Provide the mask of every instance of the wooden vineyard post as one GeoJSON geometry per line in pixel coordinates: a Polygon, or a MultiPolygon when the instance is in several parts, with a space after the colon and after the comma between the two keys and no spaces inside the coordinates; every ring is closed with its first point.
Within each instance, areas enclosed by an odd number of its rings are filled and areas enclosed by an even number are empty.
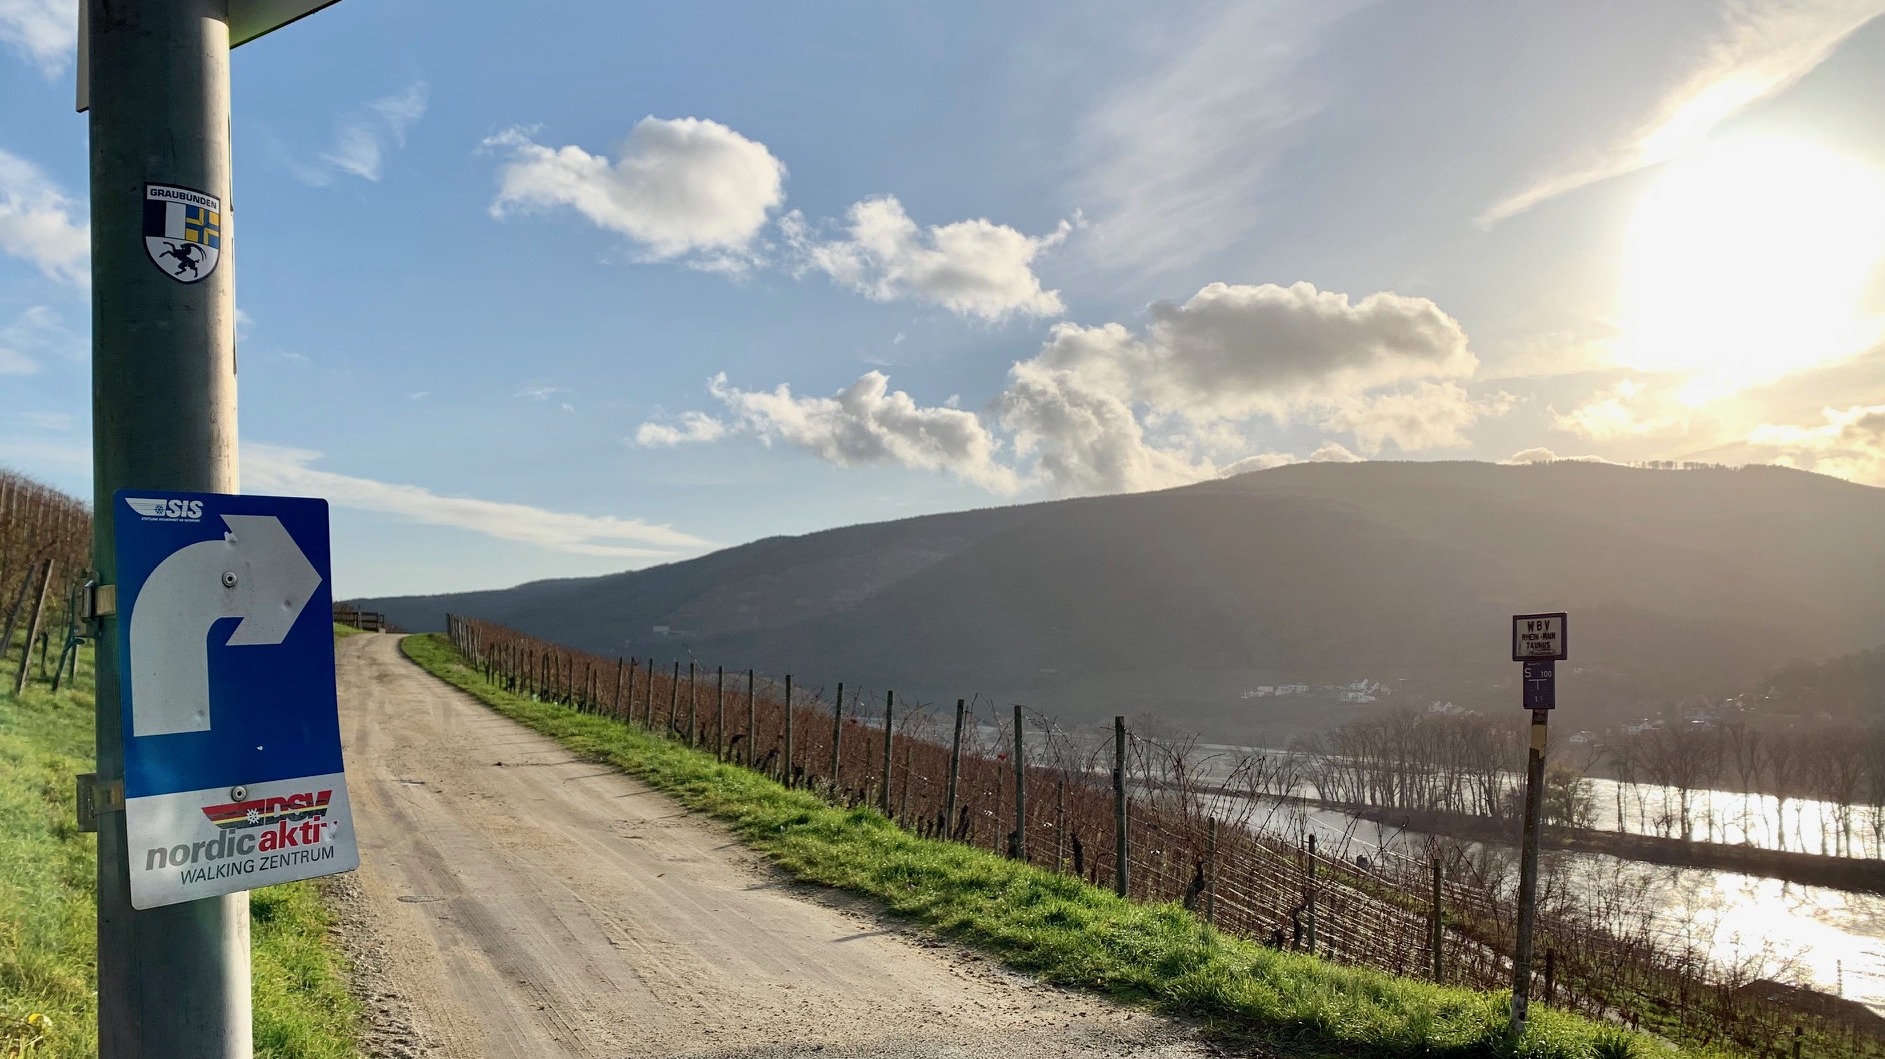
{"type": "Polygon", "coordinates": [[[698,713],[696,671],[696,661],[690,660],[688,666],[689,702],[689,709],[687,729],[687,738],[689,746],[697,745],[697,729],[698,713]]]}
{"type": "Polygon", "coordinates": [[[1124,716],[1115,716],[1115,748],[1113,778],[1115,809],[1115,893],[1122,898],[1127,896],[1129,863],[1128,842],[1128,818],[1126,794],[1126,729],[1124,716]]]}
{"type": "Polygon", "coordinates": [[[833,707],[833,721],[829,775],[830,786],[835,793],[840,786],[843,693],[844,687],[843,682],[838,682],[833,707]]]}
{"type": "Polygon", "coordinates": [[[965,720],[965,700],[958,698],[946,791],[942,832],[946,838],[955,821],[963,733],[965,720]]]}
{"type": "Polygon", "coordinates": [[[748,682],[746,737],[746,763],[749,768],[754,766],[757,760],[756,747],[756,717],[755,672],[749,668],[748,682]]]}
{"type": "Polygon", "coordinates": [[[1066,785],[1064,777],[1058,782],[1056,820],[1056,848],[1054,869],[1057,874],[1062,871],[1065,857],[1066,837],[1066,785]]]}
{"type": "Polygon", "coordinates": [[[883,759],[883,769],[880,796],[880,809],[887,818],[891,816],[892,755],[893,751],[894,716],[894,692],[887,691],[884,720],[883,759]]]}
{"type": "Polygon", "coordinates": [[[1013,852],[1015,859],[1025,862],[1027,857],[1025,768],[1024,749],[1024,735],[1022,707],[1019,703],[1013,705],[1014,740],[1013,752],[1014,762],[1015,825],[1013,852]]]}
{"type": "Polygon", "coordinates": [[[611,717],[619,719],[622,715],[622,694],[624,686],[624,678],[627,661],[618,656],[618,661],[610,711],[611,717]]]}
{"type": "Polygon", "coordinates": [[[788,787],[794,787],[792,769],[793,739],[794,732],[792,700],[792,676],[788,673],[785,678],[784,693],[784,710],[782,759],[780,768],[783,781],[788,787]]]}
{"type": "Polygon", "coordinates": [[[716,712],[715,745],[716,758],[724,761],[725,731],[724,666],[716,666],[716,712]]]}
{"type": "Polygon", "coordinates": [[[1218,842],[1219,822],[1215,816],[1208,821],[1207,840],[1207,866],[1206,887],[1204,895],[1205,920],[1208,925],[1214,925],[1215,915],[1215,902],[1218,874],[1218,842]]]}
{"type": "Polygon", "coordinates": [[[680,664],[677,659],[673,664],[671,678],[668,711],[665,720],[666,729],[671,735],[676,731],[678,716],[678,697],[680,664]]]}
{"type": "Polygon", "coordinates": [[[1439,983],[1443,981],[1443,965],[1442,960],[1443,944],[1442,868],[1440,856],[1432,857],[1432,875],[1430,923],[1430,938],[1431,974],[1434,982],[1439,983]]]}
{"type": "Polygon", "coordinates": [[[1306,920],[1306,948],[1309,954],[1314,955],[1317,947],[1317,837],[1312,833],[1307,836],[1307,858],[1305,896],[1306,920]]]}
{"type": "Polygon", "coordinates": [[[46,598],[56,569],[56,561],[48,558],[44,564],[40,589],[28,619],[20,664],[16,676],[13,692],[16,697],[21,695],[28,678],[30,658],[34,641],[38,636],[46,598]]]}

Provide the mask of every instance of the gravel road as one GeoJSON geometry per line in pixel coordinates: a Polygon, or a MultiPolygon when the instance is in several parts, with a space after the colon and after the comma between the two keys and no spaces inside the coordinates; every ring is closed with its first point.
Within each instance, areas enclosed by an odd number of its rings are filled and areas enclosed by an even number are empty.
{"type": "Polygon", "coordinates": [[[1013,975],[829,891],[793,884],[712,822],[693,815],[634,779],[577,758],[559,745],[497,715],[404,659],[393,636],[363,634],[338,643],[341,712],[362,869],[331,887],[374,1021],[372,1054],[402,1057],[869,1057],[994,1057],[1107,1056],[1182,1059],[1218,1054],[1189,1027],[1013,975]]]}

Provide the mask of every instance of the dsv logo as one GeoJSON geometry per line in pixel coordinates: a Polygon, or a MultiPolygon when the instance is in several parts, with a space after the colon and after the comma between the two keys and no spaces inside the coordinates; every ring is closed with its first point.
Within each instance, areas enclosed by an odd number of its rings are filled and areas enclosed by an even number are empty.
{"type": "Polygon", "coordinates": [[[148,520],[183,521],[196,521],[202,518],[203,502],[199,500],[189,500],[153,498],[146,499],[126,497],[125,501],[136,513],[148,520]]]}

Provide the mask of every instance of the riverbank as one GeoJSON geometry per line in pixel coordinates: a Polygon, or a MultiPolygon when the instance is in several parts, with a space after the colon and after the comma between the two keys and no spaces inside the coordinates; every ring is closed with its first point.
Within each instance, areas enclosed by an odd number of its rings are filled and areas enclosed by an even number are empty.
{"type": "MultiPolygon", "coordinates": [[[[1638,862],[1675,867],[1698,868],[1746,874],[1860,893],[1885,894],[1885,862],[1651,836],[1587,828],[1546,827],[1541,842],[1545,848],[1607,855],[1638,862]]],[[[1469,841],[1487,842],[1516,846],[1520,840],[1520,821],[1431,810],[1400,809],[1312,799],[1309,804],[1384,825],[1469,841]]]]}

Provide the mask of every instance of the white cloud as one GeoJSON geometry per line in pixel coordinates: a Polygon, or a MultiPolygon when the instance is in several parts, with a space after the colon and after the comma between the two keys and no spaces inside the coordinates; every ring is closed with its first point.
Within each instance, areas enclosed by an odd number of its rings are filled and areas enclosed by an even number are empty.
{"type": "Polygon", "coordinates": [[[957,314],[993,321],[1012,315],[1057,316],[1065,310],[1057,291],[1044,290],[1031,265],[1040,253],[1063,242],[1073,226],[1065,220],[1047,236],[1029,237],[1014,228],[979,218],[921,229],[894,196],[883,196],[854,203],[847,212],[844,238],[817,242],[797,212],[784,217],[782,227],[805,264],[876,301],[913,300],[941,306],[957,314]]]}
{"type": "Polygon", "coordinates": [[[63,72],[75,53],[77,33],[77,9],[72,0],[0,0],[0,39],[37,66],[43,75],[50,78],[63,72]]]}
{"type": "Polygon", "coordinates": [[[79,342],[65,328],[58,314],[48,306],[33,306],[25,310],[14,322],[0,327],[0,375],[25,375],[37,373],[41,366],[35,354],[55,353],[76,361],[82,358],[79,342]]]}
{"type": "Polygon", "coordinates": [[[1363,453],[1377,454],[1386,442],[1392,442],[1403,452],[1443,448],[1458,448],[1469,444],[1464,432],[1482,418],[1502,415],[1516,404],[1515,396],[1502,392],[1476,398],[1456,382],[1420,382],[1414,389],[1347,401],[1323,422],[1323,427],[1350,432],[1363,453]]]}
{"type": "Polygon", "coordinates": [[[1427,299],[1382,292],[1352,302],[1347,295],[1300,282],[1289,287],[1211,283],[1183,304],[1155,302],[1145,334],[1135,335],[1117,323],[1093,327],[1057,325],[1037,360],[1048,366],[1077,373],[1086,384],[1199,422],[1264,413],[1281,417],[1296,407],[1415,379],[1471,375],[1477,362],[1458,323],[1427,299]]]}
{"type": "Polygon", "coordinates": [[[1186,484],[1216,476],[1216,470],[1209,460],[1196,458],[1183,447],[1162,447],[1149,442],[1129,398],[1038,357],[1013,366],[1006,390],[999,400],[1000,423],[1014,433],[1016,454],[1036,458],[1035,474],[1052,494],[1063,495],[1140,491],[1186,484]]]}
{"type": "Polygon", "coordinates": [[[1283,132],[1316,113],[1320,106],[1293,77],[1300,63],[1314,56],[1313,41],[1325,28],[1363,5],[1357,0],[1284,0],[1262,4],[1222,0],[1201,18],[1156,5],[1147,9],[1152,23],[1137,32],[1146,60],[1141,67],[1112,73],[1106,80],[1115,88],[1079,120],[1074,161],[1079,170],[1069,194],[1087,207],[1094,219],[1091,237],[1083,240],[1095,261],[1106,267],[1157,270],[1188,267],[1234,244],[1262,216],[1261,193],[1266,173],[1283,148],[1283,132]]]}
{"type": "Polygon", "coordinates": [[[750,248],[774,208],[783,203],[786,168],[766,147],[717,122],[697,118],[661,119],[649,115],[636,124],[615,161],[573,145],[554,148],[535,143],[526,129],[513,128],[484,141],[486,146],[509,154],[498,174],[499,189],[489,211],[500,220],[514,211],[545,211],[565,207],[573,209],[597,226],[633,239],[651,261],[687,258],[712,266],[731,267],[750,256],[750,248]]]}
{"type": "Polygon", "coordinates": [[[1643,385],[1626,378],[1609,389],[1599,391],[1567,413],[1554,414],[1554,424],[1558,429],[1596,440],[1685,432],[1690,424],[1687,411],[1643,385]]]}
{"type": "Polygon", "coordinates": [[[1885,486],[1885,405],[1862,406],[1854,405],[1843,410],[1828,408],[1822,411],[1823,422],[1814,425],[1762,424],[1749,431],[1748,444],[1773,451],[1785,463],[1867,484],[1885,486]]]}
{"type": "Polygon", "coordinates": [[[552,511],[523,504],[440,495],[418,486],[388,483],[316,469],[319,452],[265,444],[245,444],[242,449],[242,470],[245,488],[324,497],[333,504],[354,509],[393,514],[424,524],[453,527],[574,554],[628,558],[665,558],[706,548],[708,542],[665,526],[630,519],[552,511]]]}
{"type": "Polygon", "coordinates": [[[1570,456],[1558,454],[1548,447],[1539,446],[1521,450],[1500,462],[1507,465],[1519,465],[1546,464],[1556,462],[1573,462],[1609,463],[1613,462],[1597,455],[1570,456]]]}
{"type": "Polygon", "coordinates": [[[1298,462],[1297,457],[1291,453],[1266,452],[1252,455],[1237,460],[1221,468],[1218,473],[1219,477],[1226,478],[1288,465],[1298,462]]]}
{"type": "Polygon", "coordinates": [[[725,436],[727,429],[724,423],[713,417],[697,411],[690,411],[682,415],[679,426],[650,422],[641,424],[635,433],[634,443],[643,447],[674,446],[682,444],[711,442],[725,436]]]}
{"type": "Polygon", "coordinates": [[[34,264],[49,277],[80,285],[89,284],[89,220],[75,223],[74,216],[82,216],[85,208],[71,198],[36,165],[0,150],[0,251],[34,264]]]}
{"type": "Polygon", "coordinates": [[[997,494],[1011,494],[1022,488],[1018,475],[995,460],[999,442],[974,413],[949,407],[921,407],[904,391],[889,391],[887,376],[872,370],[830,397],[799,397],[783,384],[770,392],[741,390],[730,385],[723,373],[711,380],[710,392],[728,408],[738,429],[770,443],[775,440],[811,452],[836,465],[847,466],[886,462],[917,469],[945,471],[997,494]]]}
{"type": "Polygon", "coordinates": [[[376,182],[381,179],[386,155],[391,151],[405,146],[409,129],[425,114],[428,103],[428,86],[423,82],[416,82],[402,92],[376,99],[337,122],[333,141],[314,164],[293,163],[294,175],[305,184],[316,187],[330,185],[338,175],[345,174],[376,182]]]}
{"type": "Polygon", "coordinates": [[[542,401],[546,401],[553,395],[568,392],[567,388],[556,386],[535,386],[522,389],[513,395],[514,397],[542,401]]]}
{"type": "MultiPolygon", "coordinates": [[[[1211,457],[1247,455],[1249,444],[1233,424],[1260,414],[1282,423],[1303,419],[1349,431],[1370,454],[1390,439],[1404,450],[1462,445],[1464,428],[1512,406],[1509,394],[1474,397],[1449,378],[1471,374],[1477,362],[1458,323],[1428,300],[1382,292],[1357,300],[1310,286],[1235,286],[1208,284],[1185,304],[1155,303],[1147,327],[1056,325],[1037,354],[1012,365],[1004,391],[989,405],[988,420],[954,406],[922,407],[902,391],[888,393],[886,376],[872,371],[832,398],[801,398],[783,386],[769,393],[738,390],[716,377],[711,390],[733,413],[737,431],[785,441],[841,465],[880,461],[945,471],[1001,494],[1037,485],[1055,496],[1146,490],[1205,480],[1221,473],[1211,457]],[[1012,436],[1012,454],[1004,461],[996,428],[1012,436]],[[1370,391],[1410,385],[1400,392],[1369,398],[1370,391]]],[[[645,445],[694,440],[679,429],[650,423],[636,436],[645,445]]],[[[1361,459],[1332,441],[1310,459],[1361,459]]],[[[701,441],[719,436],[701,415],[701,441]]],[[[1245,459],[1292,459],[1275,453],[1245,459]]]]}
{"type": "Polygon", "coordinates": [[[1797,82],[1823,61],[1856,30],[1885,11],[1885,0],[1741,0],[1727,5],[1725,27],[1701,53],[1692,69],[1663,97],[1652,114],[1640,119],[1612,143],[1602,144],[1488,208],[1477,221],[1486,228],[1555,197],[1601,181],[1671,160],[1701,144],[1722,121],[1797,82]]]}
{"type": "Polygon", "coordinates": [[[1315,451],[1308,457],[1307,462],[1317,463],[1321,462],[1342,463],[1365,462],[1363,457],[1349,450],[1337,442],[1329,441],[1315,451]]]}

